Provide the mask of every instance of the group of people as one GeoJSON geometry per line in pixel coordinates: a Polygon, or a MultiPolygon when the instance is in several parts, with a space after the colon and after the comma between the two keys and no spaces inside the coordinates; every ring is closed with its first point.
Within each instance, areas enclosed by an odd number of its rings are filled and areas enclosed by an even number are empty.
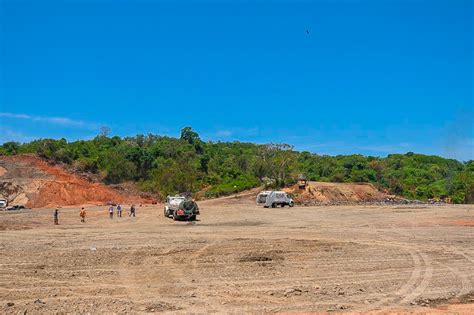
{"type": "MultiPolygon", "coordinates": [[[[129,217],[135,217],[136,215],[136,210],[134,205],[132,204],[129,210],[129,217]]],[[[117,217],[122,217],[122,208],[120,204],[118,204],[116,208],[117,213],[117,217]]],[[[113,219],[114,215],[114,207],[112,204],[109,208],[109,215],[110,219],[113,219]]]]}
{"type": "MultiPolygon", "coordinates": [[[[84,207],[82,207],[79,213],[81,223],[85,223],[86,213],[86,211],[84,207]]],[[[129,210],[129,217],[135,217],[136,215],[136,210],[135,205],[132,204],[129,210]]],[[[57,225],[59,224],[59,210],[55,208],[54,215],[54,224],[57,225]]],[[[117,217],[122,217],[122,208],[120,204],[118,204],[116,208],[117,213],[117,217]]],[[[114,215],[114,207],[112,204],[109,208],[109,215],[110,219],[113,219],[114,215]]]]}

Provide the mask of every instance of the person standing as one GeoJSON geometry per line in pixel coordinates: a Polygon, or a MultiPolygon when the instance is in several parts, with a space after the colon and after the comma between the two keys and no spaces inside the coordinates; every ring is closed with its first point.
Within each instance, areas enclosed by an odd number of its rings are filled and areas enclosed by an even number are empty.
{"type": "Polygon", "coordinates": [[[109,209],[109,215],[110,219],[113,219],[114,210],[113,206],[110,206],[109,209]]]}
{"type": "Polygon", "coordinates": [[[119,203],[117,206],[117,217],[122,217],[122,209],[119,203]]]}
{"type": "Polygon", "coordinates": [[[85,223],[86,211],[83,206],[80,211],[81,222],[84,223],[85,223]]]}
{"type": "Polygon", "coordinates": [[[132,203],[130,210],[130,215],[128,216],[132,216],[135,217],[135,207],[132,203]]]}
{"type": "Polygon", "coordinates": [[[59,213],[58,209],[55,209],[54,214],[54,223],[55,225],[59,225],[59,221],[58,218],[59,220],[58,216],[59,218],[59,213]]]}

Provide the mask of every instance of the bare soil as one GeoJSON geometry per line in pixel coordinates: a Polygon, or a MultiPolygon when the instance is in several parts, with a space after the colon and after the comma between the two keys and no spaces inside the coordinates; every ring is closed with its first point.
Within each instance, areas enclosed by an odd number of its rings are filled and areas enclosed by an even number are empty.
{"type": "Polygon", "coordinates": [[[373,185],[369,183],[342,183],[316,182],[310,181],[304,189],[299,189],[297,184],[284,190],[294,195],[296,203],[302,205],[333,204],[345,204],[377,202],[381,202],[393,197],[395,196],[390,196],[384,192],[379,190],[373,185]]]}
{"type": "Polygon", "coordinates": [[[254,206],[254,196],[230,197],[200,202],[201,215],[196,222],[176,222],[164,217],[162,205],[150,205],[137,208],[137,217],[108,218],[106,207],[89,207],[86,222],[81,225],[78,208],[60,209],[60,225],[53,226],[53,209],[24,210],[16,212],[0,212],[0,312],[10,314],[23,313],[140,313],[159,312],[182,313],[269,313],[384,312],[474,313],[474,227],[463,222],[472,222],[474,214],[473,205],[387,206],[327,206],[266,209],[254,206]]]}
{"type": "Polygon", "coordinates": [[[132,202],[137,203],[154,202],[153,198],[148,198],[141,196],[136,193],[129,193],[123,190],[119,191],[98,182],[91,181],[74,174],[58,165],[51,165],[35,156],[25,155],[19,155],[8,157],[0,157],[0,197],[6,198],[10,204],[19,204],[34,208],[47,207],[53,207],[86,204],[105,204],[109,202],[116,203],[132,202]]]}

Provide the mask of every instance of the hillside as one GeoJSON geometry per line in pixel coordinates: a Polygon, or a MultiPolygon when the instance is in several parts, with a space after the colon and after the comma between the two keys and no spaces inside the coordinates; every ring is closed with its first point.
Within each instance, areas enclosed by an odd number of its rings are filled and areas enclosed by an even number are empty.
{"type": "Polygon", "coordinates": [[[308,180],[316,182],[349,183],[368,183],[379,189],[391,194],[419,200],[440,199],[450,200],[454,203],[474,203],[474,161],[463,162],[432,155],[426,155],[409,152],[402,154],[391,154],[385,157],[365,156],[357,154],[330,156],[307,152],[298,152],[289,144],[261,144],[236,142],[222,142],[202,141],[197,133],[187,126],[178,138],[150,134],[124,138],[101,135],[93,139],[69,142],[65,139],[41,139],[26,143],[7,142],[0,146],[0,156],[12,156],[24,154],[33,154],[53,163],[60,163],[80,172],[91,174],[90,178],[108,184],[120,184],[130,182],[141,191],[153,194],[163,198],[170,194],[185,192],[202,193],[205,198],[224,196],[261,186],[276,189],[294,184],[300,173],[305,175],[308,180]]]}
{"type": "Polygon", "coordinates": [[[22,204],[33,208],[89,204],[104,204],[108,202],[125,203],[130,203],[153,202],[154,200],[136,195],[128,195],[108,187],[100,183],[91,182],[67,171],[59,166],[53,166],[42,160],[34,156],[19,155],[10,157],[0,157],[0,196],[7,199],[12,204],[22,204]]]}

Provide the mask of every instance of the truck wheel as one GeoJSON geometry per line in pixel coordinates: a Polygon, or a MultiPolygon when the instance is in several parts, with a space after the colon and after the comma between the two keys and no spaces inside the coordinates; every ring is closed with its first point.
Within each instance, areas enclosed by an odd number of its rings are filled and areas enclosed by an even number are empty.
{"type": "Polygon", "coordinates": [[[191,221],[195,221],[196,219],[196,215],[192,215],[189,219],[191,221]]]}
{"type": "Polygon", "coordinates": [[[294,203],[292,201],[289,205],[289,207],[293,207],[294,205],[294,203]]]}
{"type": "Polygon", "coordinates": [[[274,208],[276,208],[276,204],[274,203],[272,203],[271,207],[274,208]]]}
{"type": "Polygon", "coordinates": [[[182,202],[179,207],[183,209],[183,210],[195,212],[194,211],[198,208],[196,203],[192,200],[186,200],[182,202]]]}
{"type": "Polygon", "coordinates": [[[281,203],[281,207],[284,208],[285,206],[284,202],[282,205],[281,203]]]}

